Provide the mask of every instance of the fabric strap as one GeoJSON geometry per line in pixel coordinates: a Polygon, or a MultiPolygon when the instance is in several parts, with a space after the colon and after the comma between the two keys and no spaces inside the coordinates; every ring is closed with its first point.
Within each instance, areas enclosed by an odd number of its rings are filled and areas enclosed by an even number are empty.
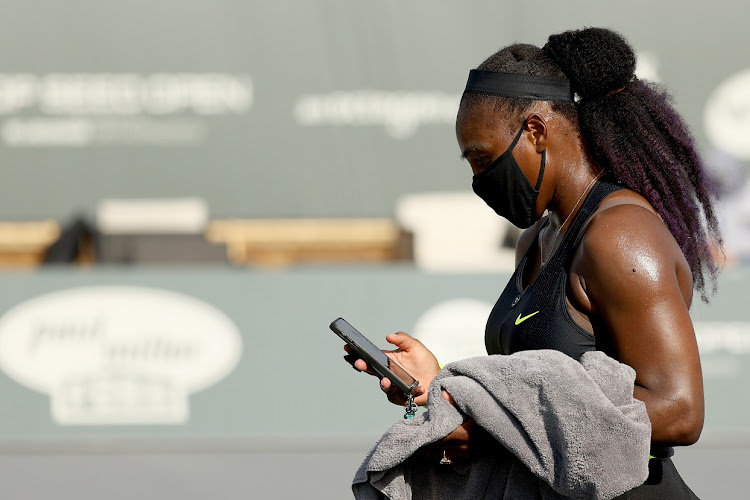
{"type": "Polygon", "coordinates": [[[568,79],[549,77],[542,77],[478,70],[470,70],[465,92],[480,93],[515,98],[551,101],[575,101],[568,79]]]}

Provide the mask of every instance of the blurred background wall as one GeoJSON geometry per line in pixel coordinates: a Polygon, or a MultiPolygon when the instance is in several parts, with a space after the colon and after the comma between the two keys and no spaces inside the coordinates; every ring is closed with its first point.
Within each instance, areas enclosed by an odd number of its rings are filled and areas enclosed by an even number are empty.
{"type": "Polygon", "coordinates": [[[543,45],[548,34],[593,25],[615,28],[628,37],[639,54],[638,75],[668,86],[723,191],[722,214],[729,261],[711,305],[693,306],[706,383],[707,425],[699,444],[677,452],[676,464],[700,498],[742,498],[741,482],[750,454],[750,404],[745,389],[750,381],[750,321],[746,263],[750,253],[747,163],[750,158],[750,65],[746,24],[750,6],[735,1],[521,2],[479,0],[459,2],[213,1],[0,1],[0,394],[0,474],[7,498],[297,498],[348,498],[350,478],[372,442],[400,413],[383,401],[372,381],[357,376],[340,360],[341,347],[326,325],[341,315],[375,339],[398,329],[416,333],[444,359],[482,354],[483,322],[510,273],[514,232],[470,194],[470,168],[460,160],[452,126],[467,72],[500,47],[518,41],[543,45]]]}

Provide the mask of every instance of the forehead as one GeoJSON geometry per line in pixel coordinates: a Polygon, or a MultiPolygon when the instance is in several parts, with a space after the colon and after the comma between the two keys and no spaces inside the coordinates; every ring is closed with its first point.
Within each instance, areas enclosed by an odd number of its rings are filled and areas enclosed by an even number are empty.
{"type": "Polygon", "coordinates": [[[494,106],[485,106],[478,104],[472,104],[468,105],[462,104],[459,109],[456,122],[456,135],[459,146],[462,151],[466,148],[478,143],[494,145],[498,143],[507,142],[508,136],[512,127],[512,118],[506,113],[494,106]]]}

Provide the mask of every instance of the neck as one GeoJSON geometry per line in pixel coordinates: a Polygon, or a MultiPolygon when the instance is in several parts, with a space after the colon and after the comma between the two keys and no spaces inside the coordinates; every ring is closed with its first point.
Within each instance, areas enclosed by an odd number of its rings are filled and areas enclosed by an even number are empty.
{"type": "Polygon", "coordinates": [[[558,238],[562,231],[567,229],[574,216],[581,208],[583,200],[603,171],[595,172],[591,169],[581,169],[581,174],[573,176],[568,184],[563,185],[558,191],[562,194],[553,198],[556,202],[548,207],[550,224],[546,226],[546,234],[540,238],[540,246],[539,257],[541,266],[545,265],[557,245],[558,238]],[[549,250],[545,253],[545,248],[549,250]]]}
{"type": "Polygon", "coordinates": [[[566,170],[566,174],[557,185],[552,199],[548,207],[550,223],[548,228],[557,234],[567,228],[583,204],[583,200],[588,192],[602,174],[602,170],[587,162],[583,161],[573,167],[566,170]]]}

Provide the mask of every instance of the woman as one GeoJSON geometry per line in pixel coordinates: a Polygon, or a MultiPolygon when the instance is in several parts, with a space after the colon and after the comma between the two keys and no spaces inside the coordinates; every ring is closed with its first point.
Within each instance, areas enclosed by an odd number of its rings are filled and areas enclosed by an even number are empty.
{"type": "MultiPolygon", "coordinates": [[[[577,359],[586,351],[601,350],[636,371],[634,396],[644,402],[652,425],[652,455],[649,481],[621,498],[694,498],[675,470],[664,449],[696,442],[703,428],[704,406],[699,354],[689,312],[694,287],[706,301],[706,282],[713,283],[717,269],[710,250],[710,238],[721,243],[711,199],[712,192],[689,132],[663,91],[634,77],[635,55],[623,37],[609,30],[592,28],[551,36],[543,49],[519,43],[500,50],[471,72],[457,117],[456,130],[460,150],[472,168],[474,191],[498,213],[525,230],[517,245],[517,269],[489,316],[485,338],[488,354],[507,354],[528,349],[557,349],[577,359]]],[[[390,354],[426,387],[439,370],[438,361],[420,342],[401,332],[386,338],[399,349],[390,354]]],[[[480,432],[469,420],[425,454],[456,459],[470,454],[480,432]]],[[[380,383],[393,402],[402,402],[386,378],[380,383]]],[[[417,405],[427,402],[420,387],[417,405]]],[[[367,371],[365,362],[358,360],[355,367],[367,371]]]]}

